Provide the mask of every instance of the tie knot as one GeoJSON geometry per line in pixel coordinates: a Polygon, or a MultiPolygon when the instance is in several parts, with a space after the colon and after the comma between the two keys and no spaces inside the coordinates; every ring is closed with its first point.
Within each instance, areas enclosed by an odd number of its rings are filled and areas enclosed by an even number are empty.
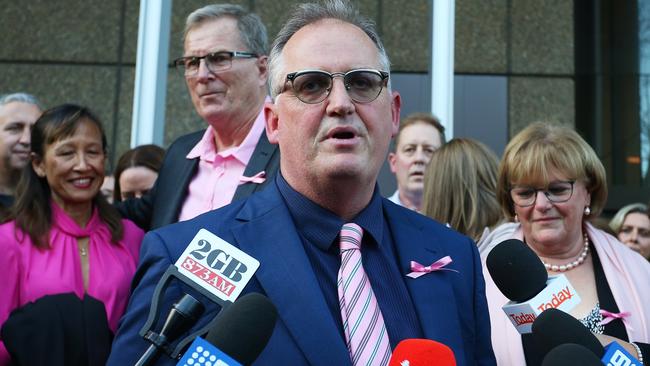
{"type": "Polygon", "coordinates": [[[360,249],[361,241],[363,233],[363,229],[359,225],[352,223],[348,223],[342,226],[340,234],[340,249],[341,251],[345,250],[356,249],[356,250],[360,249]]]}

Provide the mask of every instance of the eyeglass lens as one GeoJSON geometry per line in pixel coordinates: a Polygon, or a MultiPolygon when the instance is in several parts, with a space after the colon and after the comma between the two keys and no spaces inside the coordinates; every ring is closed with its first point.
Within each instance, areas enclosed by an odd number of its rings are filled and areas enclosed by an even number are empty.
{"type": "Polygon", "coordinates": [[[511,196],[516,205],[523,206],[529,206],[534,204],[537,196],[537,192],[543,192],[549,201],[556,203],[565,202],[571,198],[573,189],[573,182],[555,182],[550,184],[546,189],[537,189],[529,187],[516,187],[511,190],[511,196]]]}
{"type": "Polygon", "coordinates": [[[232,60],[232,55],[227,52],[217,52],[208,54],[203,57],[191,57],[184,59],[183,67],[186,75],[195,74],[198,70],[200,66],[200,62],[201,58],[204,58],[206,65],[209,70],[213,72],[222,70],[230,68],[232,60]]]}
{"type": "MultiPolygon", "coordinates": [[[[332,75],[328,73],[316,71],[309,71],[311,72],[298,73],[292,81],[293,90],[297,97],[302,101],[306,103],[318,103],[324,100],[329,94],[332,88],[333,78],[341,74],[332,75]]],[[[365,103],[373,101],[381,92],[384,79],[381,74],[371,71],[360,70],[348,72],[344,76],[344,84],[351,98],[355,101],[361,103],[365,103]]]]}

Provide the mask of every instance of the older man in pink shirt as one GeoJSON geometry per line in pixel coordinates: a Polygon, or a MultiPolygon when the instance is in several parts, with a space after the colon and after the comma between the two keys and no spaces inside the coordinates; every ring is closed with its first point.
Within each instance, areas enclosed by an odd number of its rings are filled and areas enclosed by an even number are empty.
{"type": "Polygon", "coordinates": [[[265,133],[263,107],[267,99],[267,54],[268,44],[266,30],[259,17],[236,5],[221,4],[205,6],[193,12],[187,17],[184,37],[184,55],[173,62],[183,74],[194,106],[198,114],[208,125],[208,129],[179,137],[169,148],[155,184],[150,193],[139,199],[128,200],[119,206],[120,212],[144,229],[152,229],[175,222],[189,219],[247,196],[260,189],[275,175],[279,164],[279,152],[276,145],[270,144],[265,133]]]}
{"type": "Polygon", "coordinates": [[[265,119],[260,113],[256,119],[249,133],[240,145],[218,152],[213,148],[212,137],[215,132],[212,127],[208,127],[200,142],[187,154],[186,159],[200,159],[197,173],[189,185],[189,193],[180,212],[179,221],[191,219],[201,213],[221,207],[231,202],[239,185],[248,183],[260,184],[266,181],[265,172],[261,171],[250,177],[244,176],[244,171],[252,156],[255,148],[264,131],[265,119]]]}

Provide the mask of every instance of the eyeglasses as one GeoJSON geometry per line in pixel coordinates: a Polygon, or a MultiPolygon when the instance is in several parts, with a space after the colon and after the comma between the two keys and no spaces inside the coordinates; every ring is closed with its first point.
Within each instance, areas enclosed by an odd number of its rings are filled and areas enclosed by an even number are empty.
{"type": "Polygon", "coordinates": [[[345,73],[339,72],[335,73],[331,73],[319,70],[308,70],[291,73],[286,76],[286,82],[290,82],[293,92],[298,99],[307,104],[316,104],[325,100],[329,95],[332,89],[334,77],[342,77],[346,89],[351,99],[358,103],[368,103],[374,101],[379,95],[386,84],[389,77],[387,72],[371,69],[355,69],[345,73]]]}
{"type": "Polygon", "coordinates": [[[531,206],[535,204],[538,192],[543,192],[549,201],[555,203],[560,203],[568,201],[572,197],[573,189],[575,181],[564,181],[560,182],[556,182],[550,183],[548,187],[544,189],[541,189],[529,187],[515,187],[510,190],[510,194],[513,201],[517,206],[524,207],[531,206]]]}
{"type": "Polygon", "coordinates": [[[196,75],[199,69],[201,60],[204,59],[206,67],[213,73],[226,70],[231,68],[233,58],[256,58],[259,56],[255,53],[232,51],[219,51],[217,52],[209,53],[203,56],[196,56],[180,57],[173,62],[176,69],[178,69],[184,76],[188,77],[196,75]]]}

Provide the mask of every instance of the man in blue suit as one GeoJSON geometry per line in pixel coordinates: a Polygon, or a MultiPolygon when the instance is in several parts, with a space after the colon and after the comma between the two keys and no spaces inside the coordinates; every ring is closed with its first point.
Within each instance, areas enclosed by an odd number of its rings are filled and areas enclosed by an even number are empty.
{"type": "MultiPolygon", "coordinates": [[[[399,121],[400,95],[390,90],[388,57],[374,27],[342,0],[331,0],[322,5],[302,4],[279,33],[270,55],[270,89],[275,102],[265,105],[266,129],[270,142],[278,144],[281,152],[280,173],[266,189],[247,198],[193,219],[151,232],[145,237],[131,301],[119,327],[109,365],[133,364],[149,344],[137,334],[147,318],[154,287],[165,270],[176,261],[198,231],[204,228],[258,260],[261,265],[243,291],[265,293],[278,309],[278,321],[268,344],[255,363],[263,365],[353,365],[354,351],[339,303],[337,273],[343,265],[339,252],[339,234],[344,223],[353,223],[362,229],[361,262],[371,288],[369,298],[379,306],[378,323],[386,332],[390,349],[406,338],[428,338],[449,346],[453,351],[458,365],[495,365],[490,340],[489,320],[478,251],[471,240],[421,215],[396,205],[379,195],[376,180],[399,121]],[[409,278],[413,261],[427,266],[448,256],[452,261],[440,270],[419,269],[417,278],[409,278]]],[[[188,286],[171,284],[163,301],[167,307],[185,293],[196,294],[188,286]]],[[[210,305],[196,327],[204,326],[219,310],[217,305],[210,305]]],[[[174,362],[167,358],[157,363],[170,365],[174,362]]],[[[387,357],[370,365],[385,364],[390,352],[387,357]]]]}

